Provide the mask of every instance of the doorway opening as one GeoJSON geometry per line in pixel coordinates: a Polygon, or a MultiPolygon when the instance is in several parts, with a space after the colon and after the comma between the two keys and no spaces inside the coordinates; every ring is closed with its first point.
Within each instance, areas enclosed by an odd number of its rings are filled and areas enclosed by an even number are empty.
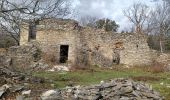
{"type": "Polygon", "coordinates": [[[115,64],[119,65],[120,63],[120,56],[119,52],[116,52],[116,50],[113,54],[113,64],[115,64]]]}
{"type": "Polygon", "coordinates": [[[29,35],[28,42],[32,40],[35,40],[36,38],[36,25],[33,21],[32,24],[30,21],[29,28],[29,35]]]}
{"type": "Polygon", "coordinates": [[[60,48],[60,63],[66,63],[68,59],[68,57],[69,45],[61,45],[60,48]]]}

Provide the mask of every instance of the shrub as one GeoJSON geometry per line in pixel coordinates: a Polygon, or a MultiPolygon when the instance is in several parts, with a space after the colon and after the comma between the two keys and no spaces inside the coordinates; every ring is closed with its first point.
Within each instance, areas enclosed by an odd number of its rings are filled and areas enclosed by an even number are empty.
{"type": "Polygon", "coordinates": [[[42,54],[42,58],[44,62],[51,66],[55,65],[56,63],[57,65],[57,58],[54,54],[56,53],[52,52],[43,52],[42,54]]]}
{"type": "Polygon", "coordinates": [[[153,73],[158,73],[166,71],[163,69],[165,69],[164,64],[163,64],[156,62],[151,66],[150,71],[153,73]]]}
{"type": "Polygon", "coordinates": [[[153,64],[152,64],[149,66],[147,66],[143,67],[144,70],[148,72],[155,73],[160,73],[165,71],[165,69],[164,64],[154,61],[153,64]]]}
{"type": "Polygon", "coordinates": [[[34,62],[36,62],[40,60],[41,58],[42,51],[38,48],[37,48],[36,52],[33,54],[34,62]]]}
{"type": "Polygon", "coordinates": [[[82,70],[89,70],[89,67],[88,67],[84,65],[72,65],[71,70],[70,68],[71,71],[82,70]]]}
{"type": "Polygon", "coordinates": [[[16,41],[12,38],[9,36],[5,35],[1,35],[0,38],[0,48],[8,48],[12,46],[17,45],[16,41]]]}

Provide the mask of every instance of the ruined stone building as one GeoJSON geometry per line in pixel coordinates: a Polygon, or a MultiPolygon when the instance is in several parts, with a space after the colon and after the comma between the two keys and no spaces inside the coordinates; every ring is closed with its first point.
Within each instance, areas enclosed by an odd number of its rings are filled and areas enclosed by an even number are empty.
{"type": "Polygon", "coordinates": [[[22,28],[21,32],[20,41],[20,45],[25,45],[32,41],[36,41],[39,45],[42,51],[45,52],[50,53],[52,52],[55,56],[56,54],[56,62],[59,64],[69,62],[67,63],[74,64],[83,64],[87,65],[89,64],[93,65],[106,66],[111,66],[114,64],[124,64],[131,65],[148,64],[152,62],[152,59],[149,47],[148,46],[146,38],[143,36],[139,36],[133,33],[119,33],[105,32],[104,30],[91,28],[89,27],[81,27],[76,21],[68,19],[46,19],[42,21],[41,21],[37,24],[35,28],[35,32],[33,32],[27,31],[31,28],[26,25],[22,28]]]}

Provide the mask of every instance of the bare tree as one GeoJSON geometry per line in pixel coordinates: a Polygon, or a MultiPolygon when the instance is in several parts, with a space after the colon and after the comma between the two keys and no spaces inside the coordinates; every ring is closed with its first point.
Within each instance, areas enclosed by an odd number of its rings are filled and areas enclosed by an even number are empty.
{"type": "Polygon", "coordinates": [[[170,4],[170,0],[162,0],[165,1],[169,6],[170,4]]]}
{"type": "Polygon", "coordinates": [[[96,21],[100,19],[99,18],[95,16],[86,15],[88,16],[83,16],[79,18],[80,23],[81,25],[86,26],[95,27],[96,25],[96,21]]]}
{"type": "Polygon", "coordinates": [[[170,17],[169,6],[168,4],[164,2],[163,4],[157,5],[156,9],[153,11],[152,11],[151,15],[152,13],[151,19],[152,17],[152,21],[151,25],[152,25],[154,29],[154,33],[158,34],[159,35],[159,39],[160,49],[161,53],[163,53],[163,47],[164,39],[166,34],[166,32],[167,34],[170,29],[170,19],[169,19],[170,17]]]}
{"type": "Polygon", "coordinates": [[[135,3],[127,9],[125,10],[123,10],[124,15],[131,21],[129,22],[132,22],[134,24],[136,33],[138,33],[142,34],[143,32],[144,27],[144,23],[145,23],[149,15],[149,9],[147,5],[140,3],[135,3]]]}
{"type": "Polygon", "coordinates": [[[11,37],[15,39],[18,44],[19,44],[20,30],[21,26],[21,22],[29,22],[30,20],[34,22],[35,20],[44,19],[42,18],[57,17],[63,17],[69,14],[69,6],[67,1],[61,0],[0,0],[0,26],[8,32],[11,36],[11,37]]]}

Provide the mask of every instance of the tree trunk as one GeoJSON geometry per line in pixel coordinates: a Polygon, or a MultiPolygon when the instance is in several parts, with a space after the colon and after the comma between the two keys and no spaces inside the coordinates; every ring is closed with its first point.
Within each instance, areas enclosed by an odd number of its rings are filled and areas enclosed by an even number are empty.
{"type": "Polygon", "coordinates": [[[160,50],[162,54],[163,52],[162,40],[160,40],[160,50]]]}

